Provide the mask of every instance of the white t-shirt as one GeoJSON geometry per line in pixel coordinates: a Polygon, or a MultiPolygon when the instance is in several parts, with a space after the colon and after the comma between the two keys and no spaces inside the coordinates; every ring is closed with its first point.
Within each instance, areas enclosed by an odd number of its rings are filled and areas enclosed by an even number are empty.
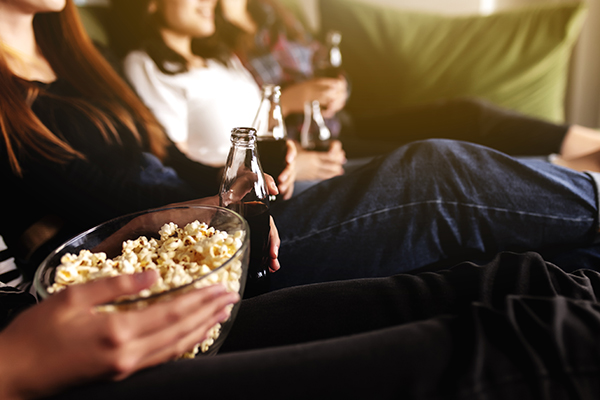
{"type": "Polygon", "coordinates": [[[228,67],[214,60],[207,60],[207,68],[196,68],[186,72],[174,75],[167,75],[160,71],[154,62],[144,51],[134,51],[127,55],[124,63],[125,73],[140,97],[154,114],[174,142],[187,142],[189,157],[204,164],[218,167],[224,165],[230,148],[230,134],[233,127],[250,127],[260,103],[260,89],[256,82],[237,57],[232,57],[228,67]]]}

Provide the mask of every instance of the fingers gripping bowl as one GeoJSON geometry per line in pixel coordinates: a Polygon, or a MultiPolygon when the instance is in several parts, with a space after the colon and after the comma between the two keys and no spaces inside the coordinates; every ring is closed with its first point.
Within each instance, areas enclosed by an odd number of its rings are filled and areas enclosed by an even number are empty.
{"type": "MultiPolygon", "coordinates": [[[[35,288],[41,298],[46,298],[72,284],[76,284],[104,277],[140,272],[147,269],[156,269],[160,278],[151,288],[132,296],[123,297],[97,307],[99,311],[110,312],[141,309],[155,302],[168,300],[178,295],[194,289],[218,283],[222,284],[230,291],[237,291],[242,298],[245,285],[249,260],[249,229],[246,221],[238,214],[222,207],[203,205],[164,208],[140,212],[120,217],[97,226],[69,240],[49,255],[39,266],[34,279],[35,288]]],[[[207,354],[216,354],[231,328],[239,307],[239,303],[232,306],[229,319],[210,330],[208,338],[181,357],[192,358],[196,353],[207,354]]]]}

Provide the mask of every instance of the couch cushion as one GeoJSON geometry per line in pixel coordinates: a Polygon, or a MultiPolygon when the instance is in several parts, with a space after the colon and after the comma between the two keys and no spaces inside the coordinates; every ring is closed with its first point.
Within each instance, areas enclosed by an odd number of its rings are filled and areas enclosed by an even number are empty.
{"type": "Polygon", "coordinates": [[[353,81],[353,93],[347,107],[354,112],[427,103],[436,99],[469,96],[481,97],[504,107],[556,122],[564,121],[564,104],[570,55],[584,19],[586,7],[582,2],[521,9],[484,16],[449,16],[406,11],[349,0],[321,0],[320,5],[322,31],[334,29],[342,32],[343,38],[341,46],[345,68],[353,81]]]}
{"type": "Polygon", "coordinates": [[[108,16],[108,8],[105,6],[79,6],[78,9],[81,20],[88,34],[93,41],[104,46],[109,46],[109,38],[106,29],[106,24],[108,16]]]}

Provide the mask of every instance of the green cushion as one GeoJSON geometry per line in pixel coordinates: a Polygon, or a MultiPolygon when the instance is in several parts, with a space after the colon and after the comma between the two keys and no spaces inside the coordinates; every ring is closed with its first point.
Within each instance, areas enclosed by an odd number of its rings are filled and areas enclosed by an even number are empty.
{"type": "Polygon", "coordinates": [[[279,3],[285,7],[289,11],[302,23],[305,28],[310,30],[311,26],[308,20],[305,9],[300,0],[279,0],[279,3]]]}
{"type": "Polygon", "coordinates": [[[107,46],[109,45],[109,38],[105,28],[108,11],[107,7],[99,6],[79,6],[78,8],[79,14],[85,29],[92,40],[102,45],[107,46]]]}
{"type": "Polygon", "coordinates": [[[353,91],[347,107],[354,112],[421,104],[444,98],[474,96],[486,99],[501,106],[534,116],[557,122],[564,121],[564,105],[569,63],[573,45],[579,33],[586,14],[586,4],[574,3],[521,9],[489,15],[451,16],[406,11],[347,0],[321,0],[320,5],[322,31],[336,29],[343,33],[341,49],[345,68],[352,80],[353,91]]]}

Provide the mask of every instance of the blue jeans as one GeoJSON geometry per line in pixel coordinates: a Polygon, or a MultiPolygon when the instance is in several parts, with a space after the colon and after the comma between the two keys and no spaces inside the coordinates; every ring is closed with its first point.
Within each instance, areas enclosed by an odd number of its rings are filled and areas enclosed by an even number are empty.
{"type": "Polygon", "coordinates": [[[447,260],[453,261],[483,259],[504,250],[521,251],[591,246],[598,232],[598,192],[594,177],[538,160],[518,160],[492,149],[465,142],[445,140],[428,140],[411,143],[348,174],[319,183],[286,202],[273,205],[272,212],[282,240],[279,257],[282,267],[271,279],[273,289],[311,283],[354,278],[387,276],[429,266],[447,260]]]}

